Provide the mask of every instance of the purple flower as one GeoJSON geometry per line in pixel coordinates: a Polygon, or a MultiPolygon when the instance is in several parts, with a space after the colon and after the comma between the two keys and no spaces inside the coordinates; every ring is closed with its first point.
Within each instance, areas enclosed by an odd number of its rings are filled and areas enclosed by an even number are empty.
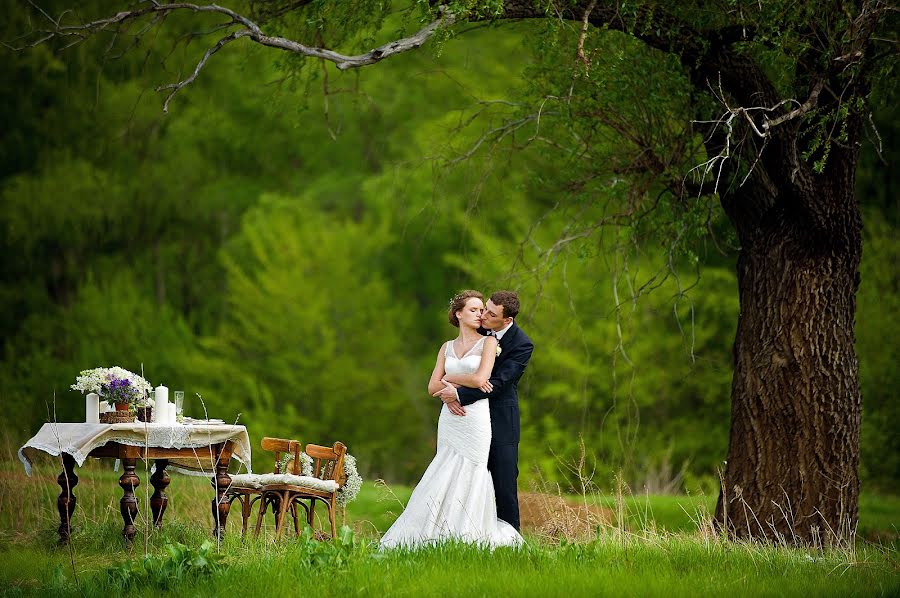
{"type": "Polygon", "coordinates": [[[122,378],[111,378],[108,384],[108,399],[114,402],[123,402],[130,403],[134,401],[138,394],[137,389],[133,387],[130,380],[122,378]]]}

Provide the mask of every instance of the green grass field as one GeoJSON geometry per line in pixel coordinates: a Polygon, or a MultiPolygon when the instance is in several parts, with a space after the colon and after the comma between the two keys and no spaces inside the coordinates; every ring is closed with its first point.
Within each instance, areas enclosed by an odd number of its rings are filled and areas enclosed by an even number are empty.
{"type": "MultiPolygon", "coordinates": [[[[206,479],[172,474],[165,525],[159,530],[148,529],[148,475],[141,471],[139,531],[134,545],[126,551],[121,536],[118,477],[106,464],[90,463],[80,469],[72,543],[56,547],[58,516],[55,508],[57,467],[49,458],[27,479],[17,461],[0,462],[0,590],[3,594],[100,595],[152,595],[164,590],[185,595],[219,595],[266,591],[280,594],[442,596],[522,595],[531,596],[666,595],[841,596],[900,595],[900,567],[897,550],[900,498],[864,495],[861,502],[860,539],[855,550],[827,551],[765,547],[731,543],[697,529],[702,517],[714,507],[714,497],[636,496],[622,498],[624,520],[597,527],[595,539],[585,542],[559,542],[526,532],[527,546],[521,550],[498,549],[493,552],[463,545],[447,545],[410,552],[378,552],[375,541],[395,518],[411,489],[366,484],[358,499],[346,510],[344,521],[353,531],[334,543],[288,537],[273,543],[270,518],[262,536],[241,541],[236,508],[228,519],[228,535],[222,544],[201,548],[209,540],[211,491],[206,479]]],[[[598,504],[616,511],[616,497],[591,497],[598,504]]]]}

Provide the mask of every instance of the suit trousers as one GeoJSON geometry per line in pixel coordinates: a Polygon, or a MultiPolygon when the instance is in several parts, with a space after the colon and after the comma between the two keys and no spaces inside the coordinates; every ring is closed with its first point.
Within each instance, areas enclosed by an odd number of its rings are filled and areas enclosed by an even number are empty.
{"type": "Polygon", "coordinates": [[[518,460],[518,443],[496,444],[492,443],[488,458],[487,468],[491,473],[495,492],[498,518],[510,524],[518,531],[520,530],[520,518],[517,492],[518,460]]]}

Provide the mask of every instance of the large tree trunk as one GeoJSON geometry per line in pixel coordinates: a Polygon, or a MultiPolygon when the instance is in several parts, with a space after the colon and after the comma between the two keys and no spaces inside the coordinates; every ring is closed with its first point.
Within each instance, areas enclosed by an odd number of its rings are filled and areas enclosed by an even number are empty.
{"type": "MultiPolygon", "coordinates": [[[[769,210],[742,248],[737,267],[741,309],[735,342],[730,445],[715,516],[717,525],[738,538],[794,544],[833,545],[853,541],[857,522],[860,403],[857,359],[854,346],[854,322],[859,263],[862,251],[860,214],[853,193],[852,165],[837,184],[821,175],[814,190],[818,206],[830,213],[828,234],[815,232],[808,219],[775,207],[769,210]]],[[[799,205],[803,200],[785,202],[782,196],[780,205],[799,205]]]]}

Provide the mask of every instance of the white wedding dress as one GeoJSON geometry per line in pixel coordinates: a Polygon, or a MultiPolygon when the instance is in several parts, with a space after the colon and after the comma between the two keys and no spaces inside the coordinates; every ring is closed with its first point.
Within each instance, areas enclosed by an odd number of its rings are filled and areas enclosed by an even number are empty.
{"type": "MultiPolygon", "coordinates": [[[[491,475],[486,466],[491,442],[491,426],[488,400],[481,400],[465,407],[466,416],[455,416],[444,404],[439,418],[437,452],[412,494],[406,508],[382,538],[380,544],[382,548],[425,545],[451,539],[488,546],[519,545],[523,542],[521,535],[508,523],[497,519],[494,488],[491,475]]],[[[461,358],[456,357],[452,340],[445,344],[445,369],[447,374],[464,374],[476,372],[480,364],[484,341],[483,337],[461,358]]]]}

